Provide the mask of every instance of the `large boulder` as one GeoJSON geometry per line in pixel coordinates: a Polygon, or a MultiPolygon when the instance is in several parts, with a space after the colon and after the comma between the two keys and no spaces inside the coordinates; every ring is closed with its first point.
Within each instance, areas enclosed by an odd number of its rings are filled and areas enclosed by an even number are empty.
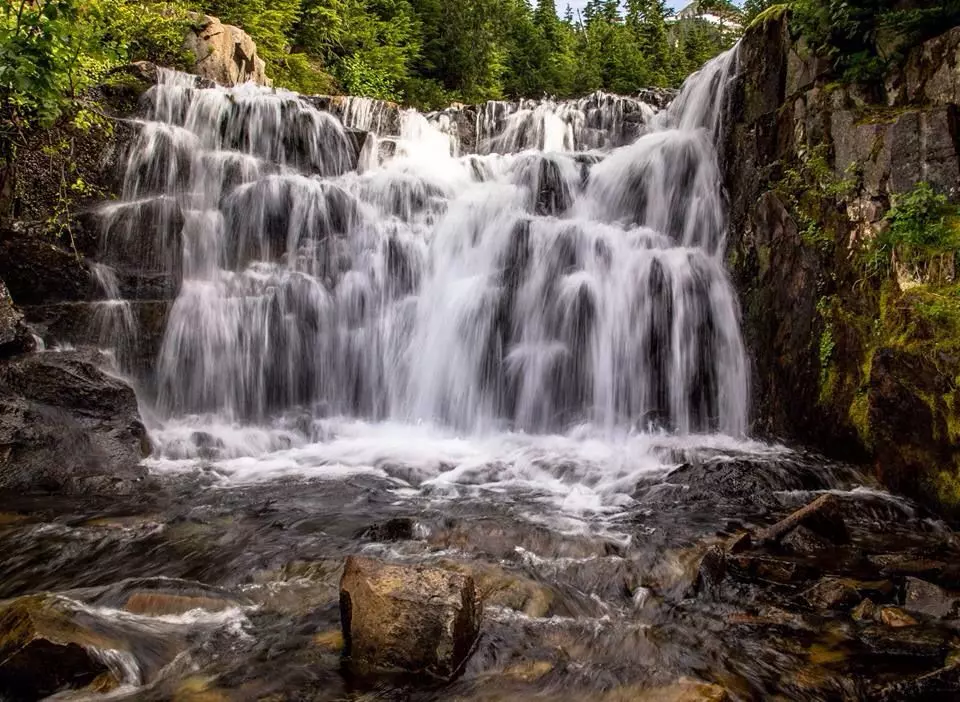
{"type": "Polygon", "coordinates": [[[139,415],[136,397],[129,383],[102,370],[108,360],[97,352],[87,351],[43,352],[24,355],[0,364],[0,489],[31,491],[95,492],[109,494],[131,490],[135,481],[143,478],[146,470],[138,464],[149,451],[149,441],[139,415]]]}
{"type": "Polygon", "coordinates": [[[191,72],[225,86],[232,86],[250,81],[267,87],[273,83],[265,74],[265,62],[258,56],[255,42],[246,32],[235,26],[223,24],[218,18],[210,16],[202,16],[194,29],[186,35],[184,47],[193,52],[196,59],[191,72]]]}
{"type": "Polygon", "coordinates": [[[393,565],[362,557],[352,556],[347,559],[340,585],[340,605],[345,655],[355,662],[383,668],[425,673],[441,678],[448,678],[454,675],[468,656],[477,638],[482,611],[472,576],[461,573],[422,565],[393,565]]]}

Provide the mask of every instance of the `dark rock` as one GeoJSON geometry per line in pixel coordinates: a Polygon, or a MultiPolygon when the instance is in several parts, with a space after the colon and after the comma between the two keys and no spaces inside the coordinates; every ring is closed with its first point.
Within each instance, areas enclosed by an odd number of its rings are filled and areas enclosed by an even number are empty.
{"type": "Polygon", "coordinates": [[[903,607],[908,611],[920,613],[937,618],[956,617],[960,603],[959,599],[936,585],[914,577],[906,577],[904,585],[903,607]]]}
{"type": "Polygon", "coordinates": [[[863,622],[875,621],[877,617],[878,611],[877,607],[871,599],[865,597],[851,612],[851,617],[854,621],[863,622]]]}
{"type": "Polygon", "coordinates": [[[800,555],[812,555],[831,547],[831,543],[806,527],[802,526],[798,526],[790,531],[786,536],[782,538],[780,545],[789,552],[800,555]]]}
{"type": "Polygon", "coordinates": [[[943,632],[916,626],[892,627],[885,624],[870,624],[861,629],[857,635],[861,642],[871,651],[884,656],[911,656],[937,659],[941,659],[951,647],[949,640],[943,632]]]}
{"type": "Polygon", "coordinates": [[[799,526],[803,526],[834,543],[845,543],[850,539],[841,514],[840,500],[833,494],[827,493],[773,525],[755,534],[754,542],[760,545],[769,545],[778,543],[791,531],[799,526]]]}
{"type": "Polygon", "coordinates": [[[877,693],[873,699],[883,702],[904,702],[910,700],[935,700],[956,699],[960,692],[960,665],[949,665],[930,673],[889,685],[877,693]]]}
{"type": "Polygon", "coordinates": [[[727,557],[727,567],[741,577],[775,582],[784,584],[801,582],[809,577],[814,571],[810,566],[793,560],[765,555],[741,555],[727,557]]]}
{"type": "Polygon", "coordinates": [[[100,366],[107,360],[95,352],[43,352],[22,356],[0,365],[0,489],[114,493],[127,491],[146,473],[139,463],[149,449],[149,442],[139,415],[136,397],[127,383],[104,372],[100,366]]]}
{"type": "Polygon", "coordinates": [[[947,564],[942,561],[928,558],[910,553],[893,553],[887,554],[868,555],[867,559],[870,563],[879,568],[883,575],[909,575],[923,578],[936,579],[947,568],[947,564]]]}
{"type": "Polygon", "coordinates": [[[815,610],[830,610],[843,609],[853,606],[861,599],[855,584],[849,581],[837,578],[828,577],[822,579],[804,593],[801,597],[815,610]]]}
{"type": "Polygon", "coordinates": [[[444,679],[455,675],[470,652],[478,635],[482,609],[471,577],[457,572],[424,566],[391,565],[362,557],[352,556],[347,559],[340,587],[341,622],[344,639],[344,654],[353,662],[414,672],[423,672],[444,679]]]}
{"type": "Polygon", "coordinates": [[[411,540],[416,537],[417,523],[414,519],[407,517],[396,517],[367,527],[361,532],[360,537],[380,542],[411,540]]]}
{"type": "Polygon", "coordinates": [[[705,593],[716,594],[726,574],[726,555],[722,547],[715,545],[707,549],[699,565],[694,589],[699,593],[705,593]]]}
{"type": "Polygon", "coordinates": [[[30,350],[35,346],[33,339],[23,320],[23,315],[14,305],[9,293],[2,279],[0,279],[0,359],[30,350]]]}

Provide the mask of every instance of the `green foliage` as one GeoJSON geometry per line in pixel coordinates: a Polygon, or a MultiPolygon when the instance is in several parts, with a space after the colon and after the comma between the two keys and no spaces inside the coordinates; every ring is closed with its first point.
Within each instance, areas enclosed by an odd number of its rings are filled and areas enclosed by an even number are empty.
{"type": "Polygon", "coordinates": [[[837,73],[847,82],[878,83],[890,66],[903,60],[906,50],[960,22],[960,1],[956,0],[934,3],[911,0],[893,3],[888,0],[791,0],[792,14],[791,26],[806,39],[815,52],[832,60],[837,73]]]}
{"type": "Polygon", "coordinates": [[[856,163],[847,169],[843,177],[839,177],[830,163],[827,145],[820,145],[812,149],[799,151],[797,162],[784,170],[782,177],[775,185],[775,189],[793,216],[800,230],[801,238],[805,245],[820,251],[826,251],[833,243],[833,238],[822,226],[824,204],[834,203],[848,196],[855,190],[859,181],[859,173],[856,163]]]}
{"type": "Polygon", "coordinates": [[[175,66],[184,65],[183,38],[190,21],[186,6],[178,2],[157,3],[128,0],[18,0],[4,4],[0,18],[0,138],[6,157],[10,157],[12,145],[25,125],[51,125],[83,90],[102,78],[112,68],[129,60],[144,59],[175,66]]]}
{"type": "Polygon", "coordinates": [[[910,191],[896,197],[885,219],[887,225],[867,246],[864,252],[864,265],[868,273],[881,276],[888,272],[894,256],[903,264],[914,267],[920,267],[939,257],[949,257],[953,263],[960,248],[960,234],[956,221],[960,208],[950,204],[946,195],[938,192],[928,183],[920,182],[910,191]]]}

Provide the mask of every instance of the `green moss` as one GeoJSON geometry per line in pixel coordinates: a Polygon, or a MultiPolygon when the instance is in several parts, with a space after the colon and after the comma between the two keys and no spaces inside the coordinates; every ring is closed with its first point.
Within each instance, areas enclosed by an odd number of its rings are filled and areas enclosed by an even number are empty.
{"type": "Polygon", "coordinates": [[[869,447],[871,442],[871,436],[869,418],[869,400],[868,393],[865,387],[862,387],[856,394],[853,402],[851,403],[848,414],[851,423],[864,446],[869,447]]]}
{"type": "Polygon", "coordinates": [[[789,10],[789,5],[785,3],[783,4],[773,5],[757,15],[748,27],[746,32],[756,31],[760,29],[765,29],[770,22],[776,22],[785,17],[789,10]]]}

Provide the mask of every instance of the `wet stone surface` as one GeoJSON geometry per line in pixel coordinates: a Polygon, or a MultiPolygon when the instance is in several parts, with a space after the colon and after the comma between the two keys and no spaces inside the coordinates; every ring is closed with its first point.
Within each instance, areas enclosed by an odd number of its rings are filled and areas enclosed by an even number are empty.
{"type": "Polygon", "coordinates": [[[31,700],[59,689],[111,690],[112,699],[509,700],[536,697],[563,700],[929,699],[956,689],[960,641],[952,592],[960,591],[960,578],[952,566],[960,556],[953,533],[909,504],[860,486],[864,480],[850,469],[792,453],[775,458],[717,450],[693,450],[674,456],[676,467],[641,477],[632,500],[613,515],[582,515],[575,520],[521,492],[439,499],[426,488],[412,494],[396,480],[366,473],[321,481],[292,477],[249,486],[218,481],[217,462],[175,476],[156,472],[136,495],[71,497],[0,494],[0,596],[8,607],[55,608],[40,638],[23,648],[24,634],[0,615],[0,647],[22,646],[17,669],[0,662],[0,696],[31,700]],[[453,680],[345,663],[340,596],[344,560],[354,554],[385,563],[448,571],[452,582],[471,582],[484,609],[478,639],[453,680]],[[796,513],[827,494],[836,530],[815,531],[796,513]],[[43,670],[68,650],[76,673],[66,678],[23,677],[43,670]],[[762,538],[790,520],[796,523],[774,540],[762,538]],[[29,596],[43,592],[58,593],[53,600],[29,596]]]}

